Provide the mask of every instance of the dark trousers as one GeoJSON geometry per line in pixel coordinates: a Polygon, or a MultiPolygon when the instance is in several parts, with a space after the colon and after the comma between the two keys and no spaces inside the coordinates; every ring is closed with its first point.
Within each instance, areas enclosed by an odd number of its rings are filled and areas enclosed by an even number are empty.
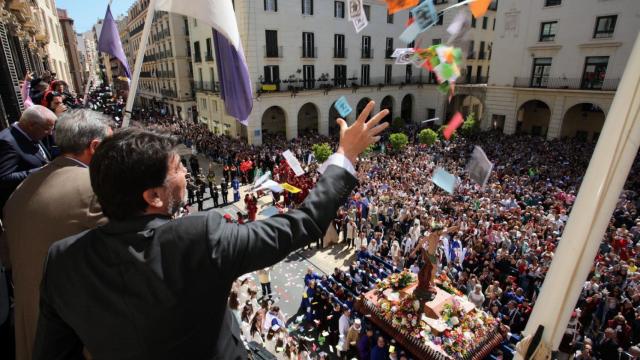
{"type": "Polygon", "coordinates": [[[261,283],[261,285],[263,297],[269,296],[270,295],[272,291],[271,290],[271,286],[270,282],[268,283],[261,283]]]}

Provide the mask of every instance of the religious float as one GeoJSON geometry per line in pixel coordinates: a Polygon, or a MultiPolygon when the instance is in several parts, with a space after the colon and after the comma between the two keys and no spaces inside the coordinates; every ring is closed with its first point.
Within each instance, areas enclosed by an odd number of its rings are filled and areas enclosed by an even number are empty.
{"type": "Polygon", "coordinates": [[[377,284],[376,288],[363,295],[356,304],[356,309],[394,339],[417,358],[429,360],[482,360],[505,340],[507,330],[499,321],[480,309],[476,309],[458,290],[451,286],[449,279],[443,273],[436,280],[434,275],[437,264],[432,251],[441,232],[437,232],[430,236],[422,254],[425,264],[417,276],[407,270],[393,274],[377,284]]]}

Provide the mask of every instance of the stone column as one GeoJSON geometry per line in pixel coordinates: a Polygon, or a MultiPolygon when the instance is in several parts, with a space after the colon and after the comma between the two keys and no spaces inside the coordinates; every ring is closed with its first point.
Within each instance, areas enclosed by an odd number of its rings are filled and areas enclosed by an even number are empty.
{"type": "Polygon", "coordinates": [[[563,119],[565,111],[565,96],[556,96],[551,112],[549,126],[547,134],[547,139],[549,140],[554,139],[560,137],[562,128],[563,119]]]}

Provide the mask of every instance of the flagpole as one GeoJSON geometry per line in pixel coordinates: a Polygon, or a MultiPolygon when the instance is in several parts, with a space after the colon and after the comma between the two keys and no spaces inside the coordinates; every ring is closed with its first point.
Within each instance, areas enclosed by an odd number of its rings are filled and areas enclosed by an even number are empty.
{"type": "Polygon", "coordinates": [[[631,54],[600,136],[556,252],[525,331],[525,335],[533,335],[540,324],[545,327],[541,340],[552,350],[557,350],[582,290],[583,285],[590,271],[606,230],[640,146],[640,65],[640,36],[638,36],[631,54]]]}
{"type": "Polygon", "coordinates": [[[141,70],[144,55],[147,46],[149,34],[150,32],[156,5],[156,0],[150,0],[148,7],[144,26],[141,38],[135,61],[135,64],[129,89],[122,126],[123,128],[128,127],[130,120],[138,85],[139,77],[141,70]]]}

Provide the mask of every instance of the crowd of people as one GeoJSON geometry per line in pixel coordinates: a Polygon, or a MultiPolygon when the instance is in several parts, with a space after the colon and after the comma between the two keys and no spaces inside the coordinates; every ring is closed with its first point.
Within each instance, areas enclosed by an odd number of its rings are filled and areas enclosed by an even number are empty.
{"type": "MultiPolygon", "coordinates": [[[[260,344],[280,358],[335,357],[368,359],[409,358],[408,353],[356,311],[354,304],[363,293],[372,289],[378,281],[405,268],[417,273],[422,265],[420,253],[414,251],[419,241],[437,227],[458,227],[458,233],[442,235],[438,251],[438,275],[446,278],[478,308],[500,320],[515,335],[525,328],[568,218],[595,145],[572,139],[547,140],[526,135],[507,136],[491,131],[428,146],[415,143],[395,152],[384,141],[378,150],[361,158],[356,166],[360,185],[336,215],[333,224],[345,247],[355,250],[354,262],[346,269],[335,269],[332,274],[319,275],[311,272],[305,277],[303,299],[296,317],[286,320],[267,292],[259,296],[248,276],[236,281],[228,304],[238,318],[246,343],[260,344]],[[482,188],[467,177],[464,168],[475,145],[482,147],[495,166],[487,185],[482,188]],[[458,177],[459,183],[454,194],[445,193],[430,181],[434,168],[441,167],[458,177]],[[313,330],[314,337],[309,341],[308,329],[313,330]]],[[[640,221],[639,213],[640,163],[636,161],[631,171],[559,349],[560,356],[588,359],[637,358],[640,354],[640,221]]],[[[243,200],[249,215],[237,214],[237,223],[257,220],[259,191],[240,198],[240,188],[270,171],[274,180],[301,188],[299,193],[274,194],[274,205],[292,209],[301,203],[319,178],[311,145],[323,142],[336,145],[331,139],[311,132],[289,142],[281,135],[265,135],[263,146],[253,146],[225,135],[213,134],[206,125],[153,111],[138,109],[134,114],[134,126],[163,129],[177,135],[184,144],[223,166],[222,176],[218,180],[210,167],[205,175],[196,156],[182,160],[191,173],[187,183],[188,203],[202,211],[207,191],[216,207],[243,200]],[[289,148],[307,170],[304,176],[296,176],[281,154],[289,148]]],[[[6,204],[17,186],[47,163],[64,156],[87,166],[93,153],[92,141],[100,142],[122,117],[122,101],[100,86],[88,95],[88,107],[111,116],[115,124],[95,122],[79,116],[56,125],[56,142],[52,136],[56,119],[83,101],[68,92],[67,84],[46,73],[36,80],[28,73],[22,89],[27,109],[20,121],[0,135],[5,156],[0,159],[1,206],[5,208],[3,222],[12,223],[6,204]],[[89,146],[72,142],[74,128],[63,126],[71,121],[82,121],[99,130],[89,134],[89,146]],[[24,155],[11,153],[23,143],[30,147],[24,155]]],[[[103,222],[104,217],[96,217],[90,226],[103,222]]]]}
{"type": "MultiPolygon", "coordinates": [[[[346,246],[356,249],[359,260],[353,265],[359,268],[363,256],[373,256],[387,264],[369,274],[375,279],[396,269],[410,268],[416,273],[421,266],[419,253],[409,256],[421,237],[428,234],[432,224],[457,225],[460,230],[442,242],[439,252],[441,269],[474,304],[498,318],[516,334],[524,329],[557,246],[593,150],[593,144],[567,139],[549,141],[531,136],[506,136],[496,133],[484,133],[471,139],[462,138],[428,147],[416,144],[410,145],[399,154],[391,150],[379,151],[359,161],[358,172],[362,185],[337,215],[334,223],[346,246]],[[487,187],[481,188],[466,177],[464,169],[474,145],[481,146],[496,165],[487,187]],[[431,172],[439,166],[458,176],[461,182],[454,195],[449,195],[430,182],[431,172]]],[[[636,164],[632,170],[584,291],[577,305],[572,322],[578,324],[569,330],[559,351],[579,355],[581,359],[606,358],[622,349],[628,354],[640,353],[636,345],[640,342],[640,313],[635,310],[640,304],[636,256],[640,251],[640,219],[637,212],[640,168],[636,164]]],[[[331,141],[319,135],[303,136],[289,143],[280,137],[267,138],[263,147],[252,147],[243,142],[209,132],[205,125],[184,121],[156,120],[155,124],[163,126],[180,135],[186,145],[192,145],[215,160],[228,165],[229,171],[244,184],[251,183],[258,168],[260,174],[269,171],[276,174],[286,171],[286,179],[291,180],[291,170],[280,156],[289,147],[305,164],[312,163],[311,144],[331,141]],[[256,167],[246,177],[240,171],[240,164],[249,160],[256,167]]],[[[355,290],[369,289],[372,285],[365,279],[348,277],[355,290]]],[[[316,175],[306,175],[310,189],[316,175]]]]}
{"type": "MultiPolygon", "coordinates": [[[[389,150],[375,153],[359,161],[358,172],[362,185],[337,215],[334,223],[348,247],[354,247],[358,254],[354,268],[364,266],[370,272],[368,277],[346,275],[354,297],[371,287],[377,278],[398,269],[409,268],[417,272],[421,265],[419,254],[410,255],[420,238],[429,232],[432,224],[457,225],[460,230],[442,242],[439,252],[441,269],[474,304],[498,318],[516,334],[524,329],[564,228],[593,150],[593,144],[567,139],[549,141],[524,135],[510,136],[494,133],[484,133],[474,138],[440,143],[434,146],[410,145],[399,154],[389,150]],[[481,146],[496,165],[487,187],[481,188],[466,177],[464,169],[474,144],[481,146]],[[455,194],[449,195],[431,183],[430,175],[438,165],[461,178],[455,194]],[[361,262],[365,256],[372,256],[386,263],[373,271],[361,262]]],[[[636,256],[640,251],[640,221],[637,211],[639,197],[635,189],[640,188],[639,170],[637,163],[632,170],[584,291],[577,305],[572,322],[560,349],[561,353],[571,353],[583,359],[617,357],[620,349],[628,356],[638,353],[640,339],[640,296],[637,292],[638,281],[636,256]]],[[[305,136],[288,143],[281,138],[267,139],[263,147],[252,147],[224,136],[212,135],[204,126],[181,121],[164,125],[182,136],[183,140],[238,172],[242,161],[250,161],[263,171],[278,172],[277,165],[284,160],[278,155],[288,147],[306,163],[310,156],[312,144],[329,140],[316,135],[305,136]]],[[[350,303],[341,290],[334,294],[345,303],[350,303]]],[[[336,327],[330,334],[340,333],[336,327]]],[[[255,177],[249,174],[248,183],[255,177]]]]}

